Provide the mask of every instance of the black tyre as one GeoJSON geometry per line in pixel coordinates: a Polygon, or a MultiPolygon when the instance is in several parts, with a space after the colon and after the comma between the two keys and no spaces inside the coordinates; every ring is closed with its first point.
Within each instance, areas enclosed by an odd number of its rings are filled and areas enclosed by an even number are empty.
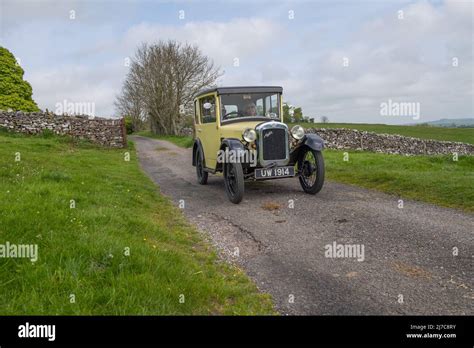
{"type": "Polygon", "coordinates": [[[208,180],[208,174],[209,173],[204,170],[204,157],[202,151],[202,149],[198,147],[196,154],[196,171],[198,183],[202,185],[206,185],[208,180]]]}
{"type": "Polygon", "coordinates": [[[311,194],[315,194],[320,191],[323,186],[324,182],[324,176],[325,172],[323,155],[320,151],[316,151],[309,148],[310,147],[306,147],[299,152],[298,165],[298,169],[300,173],[299,179],[301,186],[305,192],[311,194]]]}
{"type": "Polygon", "coordinates": [[[232,203],[236,204],[240,203],[243,198],[244,192],[244,178],[243,171],[241,163],[224,163],[224,177],[225,187],[226,193],[229,199],[232,203]]]}

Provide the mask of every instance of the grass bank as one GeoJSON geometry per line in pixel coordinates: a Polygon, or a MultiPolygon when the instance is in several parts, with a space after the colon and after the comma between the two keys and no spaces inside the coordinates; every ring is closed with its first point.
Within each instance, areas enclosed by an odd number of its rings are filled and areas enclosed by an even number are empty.
{"type": "Polygon", "coordinates": [[[137,314],[147,315],[208,314],[273,314],[271,298],[258,292],[255,285],[238,269],[218,261],[213,249],[203,241],[197,231],[188,225],[178,210],[165,198],[159,195],[154,184],[140,171],[133,148],[119,150],[103,149],[86,143],[74,144],[67,138],[47,137],[47,138],[0,134],[0,244],[38,244],[38,258],[35,263],[25,258],[0,258],[0,315],[89,315],[114,315],[137,314]],[[127,162],[127,151],[131,158],[127,162]]]}

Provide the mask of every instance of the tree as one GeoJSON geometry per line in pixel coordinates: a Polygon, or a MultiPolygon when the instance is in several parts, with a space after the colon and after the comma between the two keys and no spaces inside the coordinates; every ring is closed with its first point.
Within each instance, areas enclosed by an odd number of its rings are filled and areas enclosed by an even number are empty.
{"type": "Polygon", "coordinates": [[[294,122],[298,123],[302,121],[303,119],[303,115],[302,108],[300,107],[298,107],[294,109],[293,116],[294,122]]]}
{"type": "Polygon", "coordinates": [[[138,86],[133,84],[128,80],[126,80],[123,85],[121,94],[117,96],[114,103],[116,109],[118,113],[125,117],[127,123],[131,123],[126,130],[131,131],[129,130],[137,131],[143,129],[146,121],[145,107],[138,86]]]}
{"type": "Polygon", "coordinates": [[[292,120],[290,112],[290,106],[286,103],[284,103],[283,106],[283,119],[285,123],[291,123],[292,120]]]}
{"type": "Polygon", "coordinates": [[[11,109],[15,111],[24,111],[31,112],[40,110],[32,98],[32,87],[27,81],[23,80],[24,71],[18,63],[13,54],[4,47],[0,47],[0,110],[6,110],[11,109]]]}
{"type": "Polygon", "coordinates": [[[283,104],[283,121],[286,123],[298,122],[302,122],[304,119],[303,113],[301,107],[296,107],[286,102],[284,103],[283,104]]]}
{"type": "Polygon", "coordinates": [[[197,46],[170,41],[165,42],[161,41],[153,45],[142,44],[137,50],[124,84],[121,94],[117,97],[116,106],[120,112],[130,115],[134,118],[142,118],[148,121],[152,132],[158,134],[177,135],[185,116],[191,114],[193,109],[193,99],[200,90],[214,85],[216,80],[221,74],[219,70],[207,56],[203,55],[197,46]]]}
{"type": "Polygon", "coordinates": [[[322,116],[321,118],[321,122],[324,123],[328,123],[329,121],[328,117],[326,116],[322,116]]]}

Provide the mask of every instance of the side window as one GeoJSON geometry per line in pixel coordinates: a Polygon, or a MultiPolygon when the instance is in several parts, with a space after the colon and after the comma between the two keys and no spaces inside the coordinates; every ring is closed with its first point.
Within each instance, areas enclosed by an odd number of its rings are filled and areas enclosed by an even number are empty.
{"type": "Polygon", "coordinates": [[[274,113],[278,113],[278,96],[279,95],[275,94],[271,96],[271,112],[274,113]]]}
{"type": "Polygon", "coordinates": [[[195,124],[199,124],[200,123],[199,116],[199,104],[197,100],[195,102],[194,108],[195,116],[194,114],[195,118],[195,124]]]}
{"type": "Polygon", "coordinates": [[[200,106],[202,123],[209,123],[216,122],[215,96],[210,96],[208,97],[202,98],[200,101],[200,106]]]}
{"type": "Polygon", "coordinates": [[[278,107],[278,97],[277,93],[272,95],[266,96],[265,101],[265,116],[270,117],[274,117],[279,114],[278,107]]]}
{"type": "Polygon", "coordinates": [[[265,114],[264,111],[264,107],[263,98],[261,98],[257,100],[255,104],[256,104],[256,109],[258,117],[259,116],[263,116],[265,114]]]}
{"type": "Polygon", "coordinates": [[[265,99],[265,115],[268,117],[271,111],[271,96],[266,96],[265,99]]]}

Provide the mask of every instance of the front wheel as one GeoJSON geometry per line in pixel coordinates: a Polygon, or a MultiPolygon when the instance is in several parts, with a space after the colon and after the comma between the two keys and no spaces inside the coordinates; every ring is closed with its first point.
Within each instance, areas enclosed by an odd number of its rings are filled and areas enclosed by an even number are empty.
{"type": "Polygon", "coordinates": [[[225,187],[226,193],[229,199],[232,203],[236,204],[240,203],[243,198],[244,192],[244,178],[242,166],[240,163],[224,163],[224,177],[225,187]]]}
{"type": "Polygon", "coordinates": [[[302,187],[305,192],[311,194],[315,194],[320,191],[323,185],[324,181],[324,176],[325,172],[323,155],[320,151],[316,151],[309,148],[310,147],[306,147],[300,151],[298,160],[299,180],[302,187]]]}

